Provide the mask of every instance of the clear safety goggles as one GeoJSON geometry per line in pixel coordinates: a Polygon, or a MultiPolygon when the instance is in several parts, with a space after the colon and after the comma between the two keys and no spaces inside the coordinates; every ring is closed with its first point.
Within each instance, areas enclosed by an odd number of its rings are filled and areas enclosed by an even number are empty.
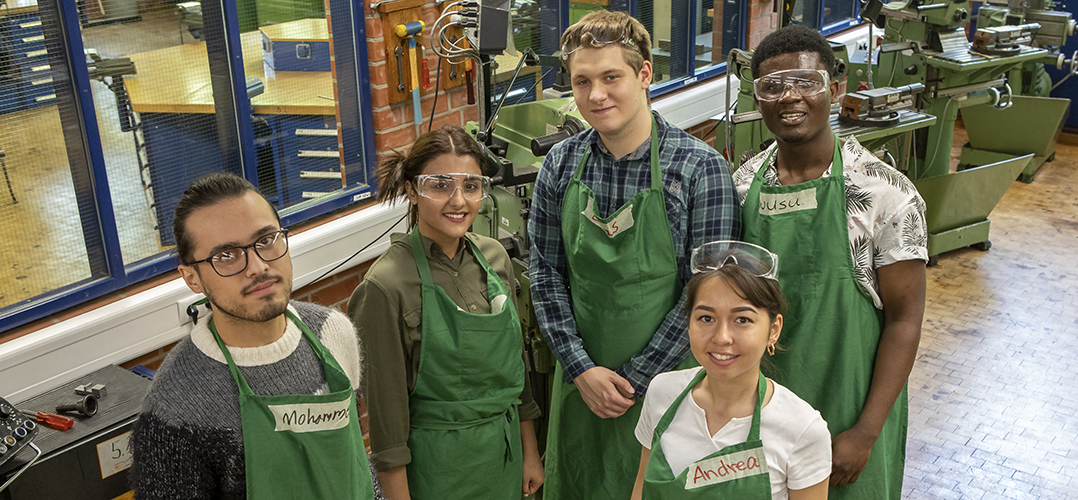
{"type": "Polygon", "coordinates": [[[561,45],[561,60],[567,61],[570,55],[574,53],[581,48],[603,48],[611,44],[620,43],[631,47],[635,47],[634,41],[630,38],[628,32],[623,33],[619,38],[617,34],[611,33],[601,33],[597,34],[588,32],[581,35],[579,43],[570,43],[561,45]]]}
{"type": "Polygon", "coordinates": [[[778,256],[765,248],[754,244],[739,241],[721,240],[707,243],[693,250],[690,261],[692,273],[701,273],[719,269],[727,265],[733,265],[743,268],[754,276],[771,279],[777,279],[778,263],[778,256]]]}
{"type": "Polygon", "coordinates": [[[418,195],[437,201],[444,201],[450,199],[458,189],[466,200],[473,201],[478,201],[486,197],[489,193],[492,180],[488,177],[471,174],[455,173],[446,174],[426,174],[416,176],[416,186],[418,195]]]}
{"type": "Polygon", "coordinates": [[[830,79],[827,70],[794,69],[775,72],[753,80],[754,96],[761,101],[775,101],[780,99],[791,89],[803,98],[817,95],[827,90],[830,79]]]}

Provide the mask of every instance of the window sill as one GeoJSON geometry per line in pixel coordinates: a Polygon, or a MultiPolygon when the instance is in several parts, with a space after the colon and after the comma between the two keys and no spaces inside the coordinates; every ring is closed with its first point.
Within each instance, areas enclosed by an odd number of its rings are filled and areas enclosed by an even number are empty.
{"type": "MultiPolygon", "coordinates": [[[[23,327],[30,333],[17,332],[0,344],[0,393],[15,404],[105,366],[124,362],[181,339],[190,332],[191,323],[185,312],[187,305],[200,297],[191,292],[175,273],[133,290],[124,291],[126,296],[111,297],[86,307],[80,315],[78,309],[55,318],[23,327]]],[[[298,290],[338,264],[395,224],[405,213],[405,204],[387,205],[376,204],[307,229],[290,237],[290,250],[294,270],[293,287],[298,290]]],[[[388,248],[389,240],[384,238],[341,267],[337,272],[352,268],[376,257],[388,248]]]]}

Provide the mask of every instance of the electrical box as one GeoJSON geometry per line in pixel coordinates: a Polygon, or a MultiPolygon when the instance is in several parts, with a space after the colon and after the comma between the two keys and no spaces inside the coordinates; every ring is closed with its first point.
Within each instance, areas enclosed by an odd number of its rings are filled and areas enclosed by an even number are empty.
{"type": "MultiPolygon", "coordinates": [[[[151,384],[149,380],[117,366],[110,366],[16,405],[20,411],[55,413],[56,405],[72,403],[82,397],[75,394],[75,387],[82,385],[104,384],[108,394],[99,400],[98,412],[93,417],[64,413],[76,420],[74,425],[69,431],[60,431],[38,425],[39,433],[33,441],[42,451],[41,458],[0,494],[0,500],[76,499],[85,500],[111,500],[130,491],[127,473],[132,461],[128,446],[131,430],[151,384]]],[[[0,481],[6,480],[34,456],[34,452],[27,448],[0,467],[0,481]]]]}
{"type": "Polygon", "coordinates": [[[509,0],[483,0],[480,5],[478,22],[479,30],[479,53],[487,55],[499,55],[506,50],[508,43],[508,30],[510,18],[509,13],[509,0]]]}

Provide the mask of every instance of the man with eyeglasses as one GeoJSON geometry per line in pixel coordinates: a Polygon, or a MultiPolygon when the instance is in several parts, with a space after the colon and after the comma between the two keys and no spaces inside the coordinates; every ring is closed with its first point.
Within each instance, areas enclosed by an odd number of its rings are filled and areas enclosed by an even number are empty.
{"type": "Polygon", "coordinates": [[[532,247],[529,270],[533,302],[541,330],[557,360],[546,454],[545,499],[621,499],[630,497],[641,451],[634,434],[645,391],[655,374],[673,369],[690,357],[685,317],[681,312],[684,285],[691,276],[689,261],[692,249],[713,240],[736,239],[741,228],[735,194],[727,165],[717,151],[650,111],[648,89],[653,77],[650,36],[640,22],[623,12],[594,11],[563,33],[561,57],[570,75],[576,107],[592,128],[556,145],[546,157],[535,186],[529,224],[532,247]]]}
{"type": "Polygon", "coordinates": [[[851,137],[840,141],[830,129],[830,107],[841,88],[829,75],[836,62],[829,43],[818,32],[802,27],[786,27],[767,36],[755,50],[751,62],[756,104],[768,129],[775,135],[775,143],[742,165],[733,176],[743,209],[744,240],[766,247],[779,256],[783,271],[778,278],[789,303],[782,348],[774,355],[775,379],[820,411],[832,434],[832,466],[830,499],[899,499],[902,488],[908,407],[906,383],[916,355],[924,310],[927,254],[924,203],[911,182],[894,168],[884,164],[851,137]]]}
{"type": "Polygon", "coordinates": [[[212,174],[194,181],[179,201],[173,224],[180,264],[177,268],[189,289],[206,297],[187,310],[194,322],[190,336],[176,344],[157,373],[132,435],[132,484],[138,499],[213,498],[376,498],[359,423],[357,407],[361,360],[354,327],[341,312],[312,304],[291,301],[292,267],[288,254],[288,231],[281,228],[278,213],[251,183],[233,174],[212,174]],[[197,306],[208,302],[213,312],[199,319],[197,306]]]}

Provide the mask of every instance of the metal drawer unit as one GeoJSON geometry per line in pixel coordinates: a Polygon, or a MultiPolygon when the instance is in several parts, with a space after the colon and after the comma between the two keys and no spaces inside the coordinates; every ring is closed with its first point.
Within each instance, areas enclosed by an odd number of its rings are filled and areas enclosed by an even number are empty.
{"type": "Polygon", "coordinates": [[[289,206],[342,188],[336,120],[334,115],[317,115],[313,116],[293,115],[275,116],[275,153],[280,174],[278,178],[278,189],[284,206],[289,206]]]}
{"type": "Polygon", "coordinates": [[[0,94],[0,113],[19,111],[45,105],[54,104],[56,100],[48,58],[48,53],[40,19],[36,12],[7,16],[0,24],[1,35],[9,42],[4,47],[6,53],[0,53],[0,57],[6,57],[10,63],[8,80],[4,82],[3,90],[0,94]]]}

